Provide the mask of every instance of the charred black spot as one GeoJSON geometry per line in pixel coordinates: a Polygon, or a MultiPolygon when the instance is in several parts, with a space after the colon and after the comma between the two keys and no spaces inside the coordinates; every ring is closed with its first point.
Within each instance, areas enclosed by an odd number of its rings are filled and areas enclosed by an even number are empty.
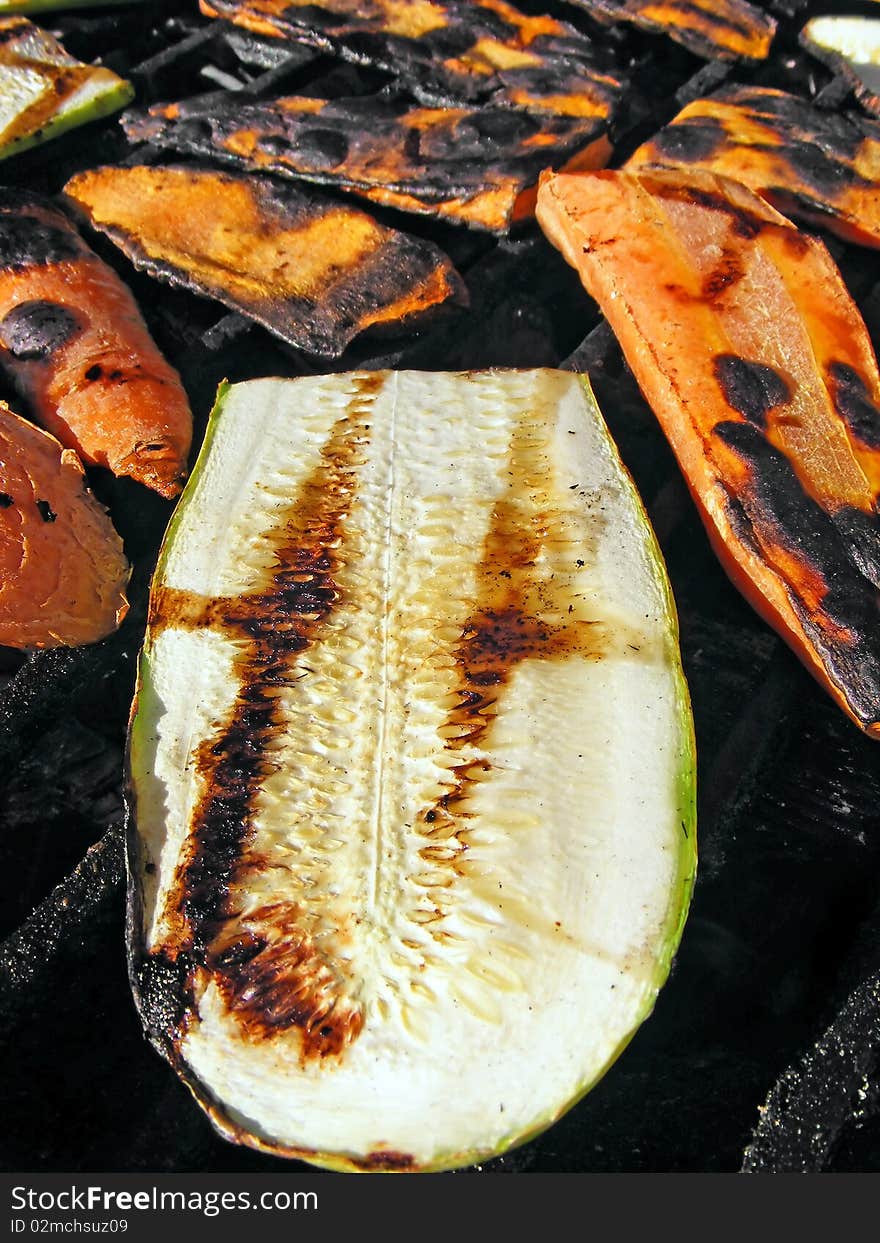
{"type": "Polygon", "coordinates": [[[191,963],[187,955],[181,954],[174,960],[163,954],[155,954],[136,962],[134,973],[135,991],[140,1011],[147,1029],[164,1041],[169,1038],[173,1040],[183,1034],[186,1028],[190,994],[191,963]]]}
{"type": "Polygon", "coordinates": [[[214,137],[212,124],[210,120],[202,117],[187,117],[175,125],[175,141],[180,145],[182,149],[191,148],[198,151],[209,149],[214,137]]]}
{"type": "Polygon", "coordinates": [[[8,493],[0,492],[0,508],[8,508],[13,505],[13,498],[8,493]]]}
{"type": "Polygon", "coordinates": [[[73,260],[82,254],[82,245],[72,229],[57,225],[48,224],[31,214],[16,216],[3,213],[0,217],[0,268],[17,271],[33,266],[40,266],[73,260]]]}
{"type": "Polygon", "coordinates": [[[295,159],[300,152],[299,143],[296,144],[296,149],[292,148],[291,139],[287,135],[274,133],[266,133],[258,135],[257,145],[260,150],[271,157],[284,156],[295,159]]]}
{"type": "Polygon", "coordinates": [[[57,518],[57,514],[52,510],[48,501],[44,500],[37,500],[35,504],[44,523],[54,523],[57,518]]]}
{"type": "Polygon", "coordinates": [[[714,365],[715,375],[727,403],[751,423],[758,427],[764,427],[767,415],[771,410],[790,401],[792,396],[788,381],[773,368],[764,364],[752,362],[732,353],[715,356],[714,365]]]}
{"type": "Polygon", "coordinates": [[[296,150],[297,158],[302,160],[310,167],[318,169],[334,168],[343,162],[348,154],[349,144],[345,135],[339,131],[327,128],[301,129],[297,135],[296,150]]]}
{"type": "Polygon", "coordinates": [[[79,316],[68,307],[54,302],[36,300],[17,304],[0,322],[0,342],[14,358],[22,360],[44,360],[76,337],[83,327],[79,316]]]}
{"type": "Polygon", "coordinates": [[[84,378],[88,381],[92,382],[101,378],[103,374],[103,370],[100,364],[94,364],[87,369],[84,374],[84,378]]]}
{"type": "MultiPolygon", "coordinates": [[[[427,32],[419,41],[424,43],[438,59],[457,58],[472,50],[476,39],[485,32],[475,27],[477,23],[459,22],[441,27],[427,32]]],[[[509,28],[498,32],[503,39],[509,28]]],[[[480,12],[480,25],[483,25],[483,13],[480,12]]]]}
{"type": "Polygon", "coordinates": [[[266,942],[248,932],[244,932],[229,945],[225,945],[221,948],[214,948],[205,961],[212,970],[228,971],[241,966],[249,962],[266,948],[266,942]]]}
{"type": "Polygon", "coordinates": [[[856,437],[869,447],[880,449],[880,411],[870,396],[866,382],[854,368],[842,362],[832,362],[827,369],[829,388],[836,410],[856,437]]]}
{"type": "Polygon", "coordinates": [[[283,11],[281,15],[294,25],[306,27],[312,26],[318,29],[332,29],[340,24],[339,14],[321,6],[312,4],[300,6],[293,5],[283,11]]]}
{"type": "Polygon", "coordinates": [[[658,133],[653,140],[653,145],[659,154],[680,163],[700,162],[709,158],[723,145],[726,139],[726,133],[722,125],[714,118],[701,118],[670,125],[658,133]]]}
{"type": "Polygon", "coordinates": [[[873,512],[869,513],[846,505],[834,513],[833,522],[849,552],[850,558],[864,576],[880,589],[880,531],[877,514],[873,512]]]}
{"type": "Polygon", "coordinates": [[[508,145],[525,141],[540,129],[540,123],[527,112],[504,108],[485,108],[476,113],[473,119],[474,130],[487,142],[508,145]]]}

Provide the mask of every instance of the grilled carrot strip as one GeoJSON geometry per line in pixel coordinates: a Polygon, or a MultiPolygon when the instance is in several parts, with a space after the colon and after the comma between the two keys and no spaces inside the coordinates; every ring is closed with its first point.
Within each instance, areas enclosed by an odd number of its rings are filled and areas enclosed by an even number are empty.
{"type": "Polygon", "coordinates": [[[129,290],[109,267],[88,248],[65,217],[48,202],[6,188],[0,192],[0,362],[8,368],[36,420],[87,463],[107,467],[117,475],[129,476],[170,498],[180,490],[191,441],[193,417],[178,375],[166,362],[151,339],[129,290]]]}
{"type": "Polygon", "coordinates": [[[95,641],[114,631],[129,609],[124,593],[129,571],[120,540],[107,514],[84,485],[84,471],[74,451],[63,448],[56,439],[13,413],[5,403],[0,402],[0,644],[24,649],[79,645],[95,641]]]}
{"type": "Polygon", "coordinates": [[[646,171],[548,176],[539,191],[538,218],[545,232],[573,266],[615,330],[628,361],[678,458],[715,548],[731,579],[781,634],[852,719],[880,738],[880,531],[876,505],[880,481],[880,379],[867,331],[825,246],[799,231],[760,198],[736,182],[703,172],[646,171]]]}

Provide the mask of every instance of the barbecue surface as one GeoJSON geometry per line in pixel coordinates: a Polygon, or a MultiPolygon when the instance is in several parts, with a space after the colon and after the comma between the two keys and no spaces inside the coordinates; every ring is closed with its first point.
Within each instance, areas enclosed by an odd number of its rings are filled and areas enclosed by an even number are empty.
{"type": "MultiPolygon", "coordinates": [[[[586,1171],[880,1170],[880,1020],[875,973],[880,972],[880,749],[851,725],[730,586],[711,552],[670,452],[594,304],[533,225],[502,239],[380,209],[381,221],[430,240],[448,254],[465,280],[471,300],[417,335],[362,336],[330,364],[281,343],[217,304],[138,274],[105,238],[88,238],[132,288],[160,345],[185,378],[200,436],[218,381],[359,367],[567,366],[589,370],[603,411],[649,510],[669,567],[681,621],[683,657],[693,700],[698,744],[700,875],[678,959],[656,1009],[621,1060],[578,1107],[535,1142],[481,1168],[485,1171],[586,1171]]],[[[93,647],[23,657],[0,650],[0,757],[3,761],[0,982],[2,1165],[9,1170],[271,1171],[290,1165],[223,1142],[143,1037],[126,979],[121,831],[125,731],[150,571],[171,505],[134,484],[96,474],[93,486],[112,512],[135,568],[129,614],[119,633],[93,647]]],[[[44,20],[74,55],[102,61],[135,83],[139,107],[233,89],[253,95],[375,93],[390,81],[382,71],[344,64],[317,50],[287,46],[200,16],[194,4],[170,0],[117,10],[85,10],[44,20]]],[[[763,5],[780,23],[769,60],[749,65],[705,62],[670,41],[629,28],[601,29],[574,7],[552,5],[552,14],[602,42],[604,58],[631,83],[612,128],[617,166],[692,99],[727,81],[785,89],[833,110],[858,108],[849,87],[797,44],[797,31],[822,5],[781,0],[763,5]]],[[[75,172],[103,164],[147,162],[160,154],[131,144],[110,118],[3,164],[4,182],[55,195],[75,172]]],[[[880,255],[826,238],[878,347],[880,343],[880,255]]]]}

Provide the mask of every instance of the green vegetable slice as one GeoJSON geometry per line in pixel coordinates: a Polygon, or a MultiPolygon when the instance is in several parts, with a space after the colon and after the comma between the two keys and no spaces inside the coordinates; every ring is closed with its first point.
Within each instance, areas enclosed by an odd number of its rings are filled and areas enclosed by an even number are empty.
{"type": "Polygon", "coordinates": [[[268,1151],[348,1170],[437,1170],[485,1159],[547,1127],[601,1076],[651,1010],[681,933],[695,868],[693,733],[672,600],[657,543],[583,376],[539,370],[456,374],[360,373],[249,382],[221,391],[200,458],[170,527],[156,573],[130,737],[131,955],[133,986],[147,1030],[227,1137],[268,1151]]]}
{"type": "Polygon", "coordinates": [[[68,54],[58,40],[23,17],[0,18],[0,159],[6,158],[43,142],[67,130],[120,109],[135,97],[132,85],[108,69],[80,62],[68,54]]]}

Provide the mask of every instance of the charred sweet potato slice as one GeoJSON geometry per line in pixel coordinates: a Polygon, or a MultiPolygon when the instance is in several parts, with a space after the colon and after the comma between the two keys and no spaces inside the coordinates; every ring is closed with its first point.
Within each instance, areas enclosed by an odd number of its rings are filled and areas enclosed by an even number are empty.
{"type": "Polygon", "coordinates": [[[406,321],[452,298],[463,298],[463,285],[449,259],[434,245],[382,226],[364,211],[258,177],[165,166],[99,169],[77,174],[64,191],[95,227],[108,234],[138,266],[156,276],[211,296],[256,320],[298,348],[326,356],[338,355],[359,332],[371,326],[406,321]]]}
{"type": "Polygon", "coordinates": [[[69,220],[48,201],[21,191],[0,189],[0,361],[29,403],[33,417],[87,464],[107,467],[117,475],[128,476],[170,498],[180,491],[192,435],[192,413],[178,374],[165,360],[150,336],[131,293],[114,271],[87,247],[69,220]]]}
{"type": "Polygon", "coordinates": [[[64,449],[56,439],[13,413],[5,403],[0,402],[0,644],[23,649],[78,645],[96,641],[115,630],[129,609],[124,591],[130,574],[121,541],[107,514],[86,487],[83,468],[75,452],[64,449]]]}
{"type": "Polygon", "coordinates": [[[825,246],[797,229],[743,185],[706,172],[643,171],[549,176],[539,190],[538,217],[545,232],[578,271],[589,293],[598,301],[678,458],[715,548],[733,580],[853,719],[873,736],[880,737],[880,535],[876,504],[880,481],[880,377],[865,327],[825,246]]]}
{"type": "Polygon", "coordinates": [[[543,105],[568,114],[588,106],[594,114],[607,116],[620,96],[622,84],[609,59],[571,25],[546,16],[528,16],[502,0],[328,0],[318,7],[307,0],[199,0],[203,14],[223,18],[255,32],[308,44],[356,63],[371,65],[401,78],[410,94],[428,104],[487,99],[523,106],[530,99],[543,101],[543,105]]]}
{"type": "Polygon", "coordinates": [[[248,170],[261,170],[347,188],[377,203],[502,231],[532,207],[539,173],[546,167],[600,167],[611,153],[603,122],[594,118],[552,115],[494,106],[442,108],[413,107],[374,97],[331,100],[289,97],[246,104],[233,100],[222,108],[214,101],[156,106],[145,113],[129,113],[123,120],[128,137],[188,154],[218,158],[248,170]]]}
{"type": "Polygon", "coordinates": [[[740,58],[758,60],[766,58],[776,30],[776,20],[745,0],[571,0],[599,21],[629,22],[651,33],[665,34],[698,56],[708,59],[734,60],[740,58]]]}
{"type": "Polygon", "coordinates": [[[662,166],[706,169],[743,182],[786,215],[822,226],[851,242],[880,248],[880,123],[853,112],[842,114],[828,112],[784,91],[766,88],[732,85],[686,106],[668,125],[635,152],[625,166],[631,170],[662,166]]]}

